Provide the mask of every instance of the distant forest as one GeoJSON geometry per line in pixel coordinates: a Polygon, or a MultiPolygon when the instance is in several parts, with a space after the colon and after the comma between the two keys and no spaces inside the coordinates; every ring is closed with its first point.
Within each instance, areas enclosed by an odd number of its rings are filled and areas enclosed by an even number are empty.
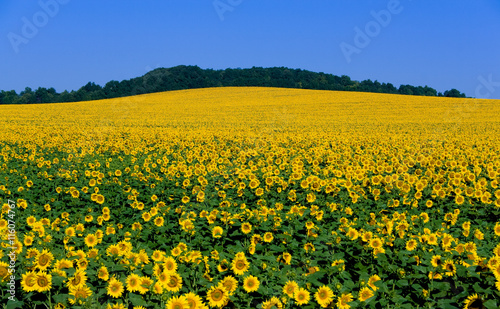
{"type": "Polygon", "coordinates": [[[110,81],[103,87],[92,82],[88,83],[76,91],[57,93],[54,88],[46,88],[40,87],[34,91],[28,87],[18,94],[13,90],[0,92],[0,104],[21,104],[44,103],[72,102],[104,99],[175,90],[214,87],[243,86],[275,87],[286,88],[370,92],[408,95],[454,97],[464,97],[466,96],[455,88],[441,93],[430,87],[423,86],[401,85],[398,89],[392,83],[382,83],[368,79],[360,82],[351,80],[347,75],[338,76],[330,74],[312,72],[305,70],[280,67],[267,68],[255,67],[248,69],[226,69],[222,70],[202,69],[197,66],[186,66],[182,65],[170,68],[159,68],[151,71],[143,76],[123,81],[110,81]]]}

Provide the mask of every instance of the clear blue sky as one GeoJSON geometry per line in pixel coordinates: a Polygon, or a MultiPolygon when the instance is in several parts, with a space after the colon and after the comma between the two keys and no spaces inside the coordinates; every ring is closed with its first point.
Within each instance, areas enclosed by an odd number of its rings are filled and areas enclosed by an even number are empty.
{"type": "Polygon", "coordinates": [[[500,99],[500,0],[473,1],[451,0],[374,0],[370,1],[324,0],[167,0],[163,1],[143,0],[101,1],[95,0],[47,0],[33,1],[1,0],[0,8],[0,89],[21,91],[25,88],[54,87],[57,91],[76,90],[91,80],[102,85],[111,80],[121,80],[140,76],[157,67],[170,67],[183,64],[215,69],[283,66],[348,76],[355,80],[369,79],[392,83],[397,87],[401,84],[429,86],[442,92],[454,87],[470,96],[500,99]]]}

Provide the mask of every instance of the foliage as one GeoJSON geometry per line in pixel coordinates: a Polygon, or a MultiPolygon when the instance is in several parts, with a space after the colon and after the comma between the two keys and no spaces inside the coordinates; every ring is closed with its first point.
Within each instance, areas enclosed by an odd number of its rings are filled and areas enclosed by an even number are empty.
{"type": "MultiPolygon", "coordinates": [[[[317,73],[305,70],[280,67],[267,68],[255,67],[248,69],[228,69],[222,70],[202,69],[197,66],[177,66],[168,69],[160,68],[151,71],[141,77],[120,81],[110,81],[102,87],[94,83],[90,82],[76,91],[57,93],[54,88],[47,89],[40,86],[34,93],[31,88],[27,88],[18,95],[13,91],[0,91],[0,104],[20,104],[66,102],[72,102],[105,99],[174,90],[215,87],[245,86],[268,87],[314,89],[321,90],[354,91],[427,96],[444,96],[428,86],[421,86],[401,85],[399,89],[390,83],[382,83],[368,79],[361,82],[353,81],[347,76],[336,76],[331,74],[317,73]]],[[[455,89],[443,92],[445,97],[466,97],[464,94],[455,89]]]]}

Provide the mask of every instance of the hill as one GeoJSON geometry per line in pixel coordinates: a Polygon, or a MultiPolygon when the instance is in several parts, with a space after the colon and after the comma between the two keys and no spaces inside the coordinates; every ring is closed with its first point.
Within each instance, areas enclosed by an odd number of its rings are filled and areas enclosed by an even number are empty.
{"type": "Polygon", "coordinates": [[[360,82],[351,80],[349,76],[344,75],[340,76],[329,74],[312,72],[305,70],[280,67],[267,68],[255,67],[248,69],[226,69],[222,70],[202,69],[197,66],[186,66],[182,65],[170,68],[159,68],[149,72],[143,76],[121,81],[110,81],[103,87],[92,82],[88,83],[76,91],[57,93],[54,88],[44,88],[40,87],[34,91],[28,87],[18,94],[13,90],[9,91],[0,91],[0,104],[19,104],[42,103],[69,102],[94,100],[129,96],[175,90],[198,88],[244,86],[290,88],[324,90],[369,92],[425,96],[466,97],[463,93],[455,89],[440,93],[428,86],[401,85],[398,89],[392,83],[381,83],[377,81],[365,80],[360,82]]]}

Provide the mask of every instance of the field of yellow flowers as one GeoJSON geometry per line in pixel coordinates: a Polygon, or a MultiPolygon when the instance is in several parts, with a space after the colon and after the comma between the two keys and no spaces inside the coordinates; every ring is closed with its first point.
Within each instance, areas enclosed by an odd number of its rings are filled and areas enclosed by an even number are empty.
{"type": "Polygon", "coordinates": [[[32,105],[0,106],[0,233],[1,237],[0,266],[1,303],[12,308],[267,308],[499,308],[500,291],[500,101],[307,90],[247,87],[186,90],[88,102],[32,105]]]}

